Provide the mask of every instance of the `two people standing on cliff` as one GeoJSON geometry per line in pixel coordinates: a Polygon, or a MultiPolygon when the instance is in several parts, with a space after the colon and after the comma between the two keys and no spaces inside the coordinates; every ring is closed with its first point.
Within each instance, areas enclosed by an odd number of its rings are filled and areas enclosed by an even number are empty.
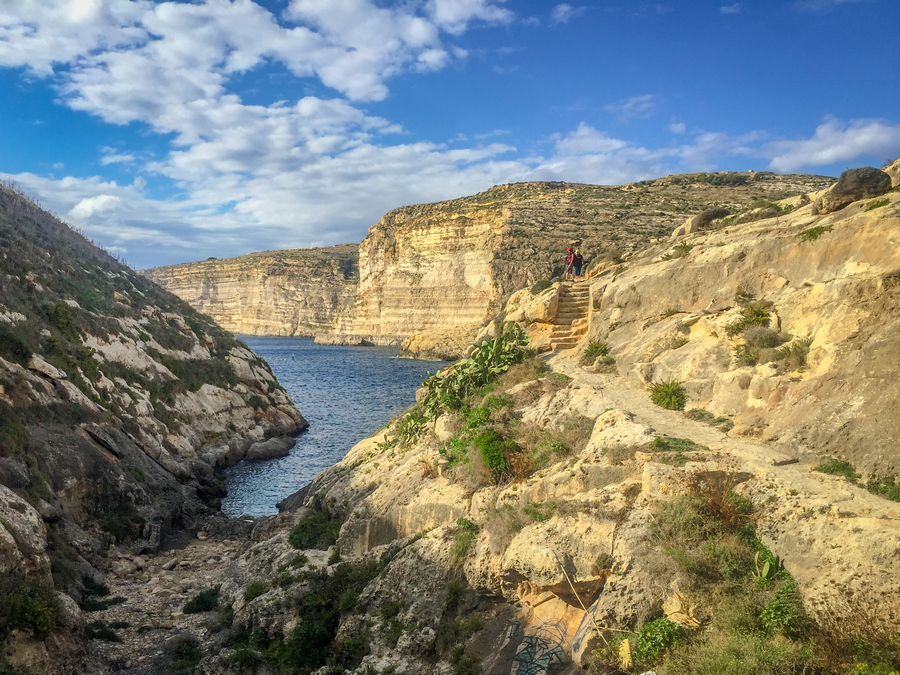
{"type": "Polygon", "coordinates": [[[567,247],[566,267],[564,276],[564,280],[569,280],[569,276],[572,275],[572,281],[578,281],[580,276],[583,265],[583,257],[579,250],[567,247]]]}

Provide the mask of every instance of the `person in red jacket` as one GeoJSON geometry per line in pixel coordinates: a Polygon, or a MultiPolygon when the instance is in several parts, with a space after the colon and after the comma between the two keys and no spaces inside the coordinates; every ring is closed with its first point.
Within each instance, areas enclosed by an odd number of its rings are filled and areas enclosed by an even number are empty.
{"type": "Polygon", "coordinates": [[[564,276],[564,280],[568,280],[571,273],[572,273],[573,269],[574,253],[572,247],[568,247],[567,250],[566,262],[566,266],[564,276]]]}

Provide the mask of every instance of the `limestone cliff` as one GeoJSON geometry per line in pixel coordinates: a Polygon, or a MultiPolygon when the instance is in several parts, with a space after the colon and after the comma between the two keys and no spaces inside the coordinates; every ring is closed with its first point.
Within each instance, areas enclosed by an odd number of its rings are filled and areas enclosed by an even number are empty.
{"type": "Polygon", "coordinates": [[[335,321],[352,310],[358,281],[358,246],[353,244],[324,248],[261,252],[226,260],[212,259],[206,261],[144,270],[144,274],[200,311],[214,319],[228,331],[249,335],[312,336],[318,333],[330,332],[335,321]]]}
{"type": "MultiPolygon", "coordinates": [[[[477,380],[460,403],[420,390],[420,404],[368,439],[285,503],[285,512],[257,525],[252,546],[221,574],[220,599],[234,611],[230,649],[209,651],[204,663],[215,672],[238,673],[247,662],[261,667],[433,674],[453,672],[537,673],[706,672],[892,672],[900,668],[895,636],[900,624],[900,587],[895,572],[900,523],[896,416],[889,406],[898,398],[900,193],[896,190],[818,214],[815,195],[779,203],[772,217],[738,217],[638,250],[626,264],[590,279],[589,329],[577,348],[513,365],[485,388],[477,380]],[[652,385],[663,385],[673,397],[669,410],[654,404],[652,385]]],[[[429,383],[437,392],[459,372],[483,373],[477,354],[495,353],[504,333],[496,326],[479,338],[482,350],[429,383]]],[[[511,309],[530,328],[549,319],[558,285],[511,309]]]]}
{"type": "MultiPolygon", "coordinates": [[[[383,216],[359,246],[357,286],[351,263],[351,247],[263,253],[224,261],[211,261],[147,270],[148,275],[231,330],[256,334],[315,335],[320,342],[368,342],[395,345],[419,332],[448,331],[455,345],[458,334],[473,332],[498,310],[511,292],[562,273],[566,245],[581,247],[590,266],[605,260],[621,260],[659,236],[665,236],[689,214],[715,208],[741,210],[760,198],[772,199],[819,190],[831,184],[827,177],[770,174],[701,173],[673,176],[617,187],[559,183],[527,183],[498,186],[473,196],[443,202],[399,208],[383,216]]],[[[436,335],[434,340],[445,346],[449,342],[436,335]]]]}

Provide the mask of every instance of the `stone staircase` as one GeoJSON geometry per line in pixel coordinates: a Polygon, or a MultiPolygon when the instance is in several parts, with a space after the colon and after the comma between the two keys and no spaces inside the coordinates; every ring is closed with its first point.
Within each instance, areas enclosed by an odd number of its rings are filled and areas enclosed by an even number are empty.
{"type": "Polygon", "coordinates": [[[550,341],[552,351],[574,348],[588,331],[590,292],[589,284],[586,280],[579,282],[564,282],[561,287],[557,314],[553,322],[553,330],[550,341]]]}

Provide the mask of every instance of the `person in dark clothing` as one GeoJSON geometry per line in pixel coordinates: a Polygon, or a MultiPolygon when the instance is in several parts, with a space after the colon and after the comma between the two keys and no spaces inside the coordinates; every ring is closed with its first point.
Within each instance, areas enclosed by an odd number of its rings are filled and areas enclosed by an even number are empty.
{"type": "Polygon", "coordinates": [[[583,266],[583,257],[579,250],[575,250],[574,254],[572,258],[572,268],[574,279],[576,282],[581,275],[581,271],[583,266]]]}

